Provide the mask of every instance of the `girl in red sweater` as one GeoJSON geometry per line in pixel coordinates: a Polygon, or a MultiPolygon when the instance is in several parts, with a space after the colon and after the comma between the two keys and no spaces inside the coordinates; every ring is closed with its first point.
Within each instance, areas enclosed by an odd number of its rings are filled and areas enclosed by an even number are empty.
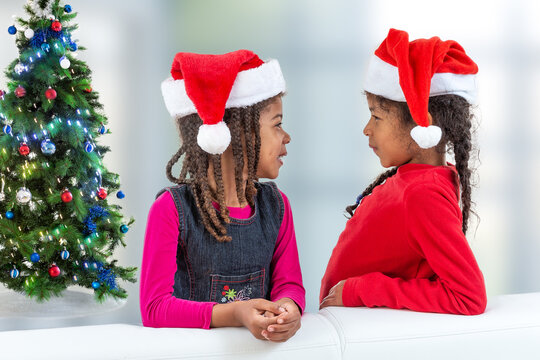
{"type": "Polygon", "coordinates": [[[478,68],[456,41],[442,41],[437,37],[409,42],[407,32],[391,29],[387,37],[375,52],[369,67],[365,88],[371,116],[363,132],[368,137],[370,146],[379,158],[382,166],[391,169],[382,174],[358,197],[355,205],[346,208],[351,216],[334,249],[321,284],[320,307],[333,306],[356,306],[402,308],[418,311],[473,315],[483,313],[486,305],[486,295],[483,277],[465,237],[471,206],[471,170],[468,165],[471,148],[471,106],[476,94],[475,80],[478,68]],[[447,150],[454,154],[456,166],[448,165],[445,155],[447,150]]]}

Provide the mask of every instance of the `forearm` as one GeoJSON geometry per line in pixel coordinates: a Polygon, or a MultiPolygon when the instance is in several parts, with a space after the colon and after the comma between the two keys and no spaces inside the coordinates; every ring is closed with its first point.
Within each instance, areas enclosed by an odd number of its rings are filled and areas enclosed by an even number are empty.
{"type": "Polygon", "coordinates": [[[210,327],[239,327],[243,325],[239,319],[237,313],[237,309],[240,303],[238,302],[231,302],[233,303],[219,304],[215,304],[212,309],[212,314],[210,327]]]}
{"type": "Polygon", "coordinates": [[[399,309],[404,308],[415,311],[474,315],[484,312],[486,301],[485,289],[481,286],[473,287],[452,287],[438,279],[433,280],[427,279],[414,279],[406,280],[398,278],[391,278],[380,273],[371,273],[363,276],[347,279],[343,291],[343,302],[345,306],[357,306],[378,307],[382,306],[399,309]]]}

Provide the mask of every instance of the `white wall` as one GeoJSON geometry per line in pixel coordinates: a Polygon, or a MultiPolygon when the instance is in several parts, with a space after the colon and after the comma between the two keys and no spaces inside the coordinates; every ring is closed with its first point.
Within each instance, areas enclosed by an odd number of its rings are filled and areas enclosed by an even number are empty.
{"type": "MultiPolygon", "coordinates": [[[[540,246],[536,226],[540,213],[539,168],[538,164],[540,126],[537,117],[540,76],[540,5],[531,0],[476,2],[457,0],[451,3],[428,1],[336,1],[316,2],[305,0],[242,1],[238,0],[176,1],[132,1],[68,1],[79,14],[76,20],[80,27],[75,36],[88,50],[80,54],[93,71],[93,88],[99,92],[113,132],[104,141],[113,148],[106,159],[107,168],[119,173],[126,195],[124,213],[138,220],[127,235],[128,247],[116,253],[124,265],[140,265],[147,212],[157,190],[167,184],[164,172],[165,165],[178,146],[177,136],[161,99],[159,84],[168,74],[172,58],[177,51],[221,53],[241,48],[252,49],[262,57],[279,59],[288,84],[288,94],[284,102],[284,126],[293,136],[285,166],[277,182],[292,202],[309,312],[317,310],[320,281],[332,249],[345,224],[343,210],[382,169],[367,145],[362,129],[369,112],[361,93],[362,78],[370,55],[386,35],[389,27],[408,30],[412,38],[437,36],[459,41],[479,66],[480,98],[478,112],[480,123],[478,144],[480,149],[479,184],[473,196],[481,220],[475,232],[475,223],[468,238],[485,276],[489,295],[540,290],[540,246]]],[[[10,0],[0,2],[0,69],[4,69],[17,55],[13,38],[6,32],[13,14],[22,14],[23,1],[10,0]]],[[[107,316],[79,319],[80,323],[111,322],[139,323],[137,285],[126,284],[131,294],[126,307],[107,316]]],[[[6,84],[2,73],[0,84],[6,84]]]]}

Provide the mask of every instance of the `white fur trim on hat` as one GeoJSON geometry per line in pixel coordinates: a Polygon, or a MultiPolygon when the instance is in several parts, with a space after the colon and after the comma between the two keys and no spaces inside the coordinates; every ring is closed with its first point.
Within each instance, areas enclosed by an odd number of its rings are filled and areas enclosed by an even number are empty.
{"type": "MultiPolygon", "coordinates": [[[[277,60],[271,59],[259,66],[259,67],[239,72],[234,83],[228,100],[226,104],[226,108],[249,106],[270,98],[286,91],[286,87],[284,78],[277,60]]],[[[163,96],[167,109],[172,117],[181,117],[198,112],[186,92],[183,79],[175,80],[171,77],[162,82],[161,87],[163,96]]]]}
{"type": "Polygon", "coordinates": [[[208,153],[216,155],[221,154],[226,150],[229,145],[231,140],[231,136],[230,131],[224,121],[220,121],[219,123],[212,125],[201,125],[198,132],[197,139],[197,143],[202,149],[208,153]]]}
{"type": "Polygon", "coordinates": [[[418,126],[414,127],[410,132],[411,136],[420,147],[424,149],[428,149],[433,147],[437,145],[440,141],[442,136],[442,131],[440,127],[433,125],[426,127],[418,126]]]}
{"type": "MultiPolygon", "coordinates": [[[[365,82],[364,90],[373,94],[382,96],[391,100],[405,102],[406,100],[402,89],[399,82],[399,77],[398,68],[384,61],[373,54],[369,65],[365,82]]],[[[454,94],[465,98],[469,103],[474,104],[476,99],[477,91],[475,74],[468,74],[468,75],[448,73],[435,73],[431,80],[430,92],[429,97],[434,96],[448,94],[454,94]]]]}

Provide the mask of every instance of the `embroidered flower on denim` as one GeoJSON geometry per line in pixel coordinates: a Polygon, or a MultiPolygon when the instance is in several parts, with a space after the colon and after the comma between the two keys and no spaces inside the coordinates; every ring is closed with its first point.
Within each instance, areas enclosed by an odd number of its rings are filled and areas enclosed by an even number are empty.
{"type": "Polygon", "coordinates": [[[220,301],[223,303],[227,302],[227,303],[236,301],[240,301],[251,300],[252,290],[251,286],[246,286],[238,291],[234,289],[227,285],[225,285],[221,293],[222,297],[220,301]]]}

